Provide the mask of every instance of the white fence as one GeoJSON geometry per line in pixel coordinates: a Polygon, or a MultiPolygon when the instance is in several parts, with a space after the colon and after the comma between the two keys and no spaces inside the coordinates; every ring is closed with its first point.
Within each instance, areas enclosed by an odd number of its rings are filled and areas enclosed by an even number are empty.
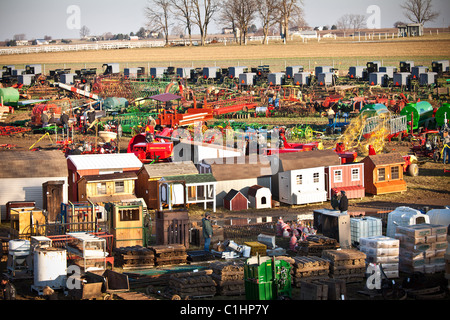
{"type": "Polygon", "coordinates": [[[52,45],[23,47],[7,48],[0,49],[0,55],[22,54],[35,53],[58,52],[76,51],[97,50],[124,49],[122,48],[138,48],[161,47],[165,45],[164,41],[138,41],[134,42],[130,41],[131,42],[109,42],[101,43],[85,44],[69,45],[71,44],[64,45],[60,45],[50,46],[52,45]]]}

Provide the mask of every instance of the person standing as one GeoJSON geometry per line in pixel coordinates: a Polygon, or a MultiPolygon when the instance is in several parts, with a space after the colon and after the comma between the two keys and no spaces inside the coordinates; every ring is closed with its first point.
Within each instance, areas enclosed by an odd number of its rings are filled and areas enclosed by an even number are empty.
{"type": "Polygon", "coordinates": [[[205,251],[209,251],[211,240],[213,234],[213,230],[211,221],[211,217],[209,212],[207,212],[206,211],[205,216],[202,220],[202,226],[204,241],[204,249],[205,251]]]}
{"type": "Polygon", "coordinates": [[[338,197],[337,192],[333,194],[331,198],[331,205],[333,209],[333,210],[337,210],[339,207],[339,201],[338,197]]]}
{"type": "Polygon", "coordinates": [[[329,123],[330,127],[333,124],[335,116],[335,113],[331,106],[327,112],[327,116],[329,123]]]}
{"type": "Polygon", "coordinates": [[[444,143],[443,150],[443,164],[446,164],[447,160],[447,158],[449,159],[448,161],[450,164],[450,134],[447,134],[445,138],[444,137],[443,145],[444,143]]]}
{"type": "Polygon", "coordinates": [[[49,119],[47,112],[48,111],[43,111],[41,117],[42,126],[43,128],[48,127],[49,119]]]}
{"type": "Polygon", "coordinates": [[[339,209],[342,214],[347,214],[348,208],[348,199],[346,195],[345,191],[341,191],[341,197],[339,203],[339,209]]]}
{"type": "Polygon", "coordinates": [[[16,289],[14,285],[5,277],[7,276],[3,276],[1,280],[2,299],[5,300],[16,300],[16,289]]]}

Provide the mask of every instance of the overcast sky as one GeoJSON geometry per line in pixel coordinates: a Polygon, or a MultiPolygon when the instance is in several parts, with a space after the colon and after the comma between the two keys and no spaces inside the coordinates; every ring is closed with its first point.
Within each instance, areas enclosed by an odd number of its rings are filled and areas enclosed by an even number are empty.
{"type": "MultiPolygon", "coordinates": [[[[147,0],[0,0],[0,40],[12,39],[15,34],[25,34],[27,39],[42,38],[47,35],[55,39],[66,38],[79,38],[79,26],[86,25],[90,30],[90,35],[100,35],[106,32],[117,33],[128,33],[138,31],[146,22],[143,8],[146,6],[147,0]]],[[[368,17],[372,15],[372,12],[366,12],[369,6],[374,5],[379,7],[380,27],[392,27],[395,21],[407,21],[399,5],[406,0],[304,0],[304,7],[305,19],[311,27],[335,24],[340,17],[347,13],[362,14],[368,17]]],[[[435,21],[424,25],[428,27],[446,27],[450,25],[449,15],[450,11],[450,0],[433,0],[434,9],[442,13],[435,21]]],[[[210,33],[221,30],[220,26],[212,25],[210,33]]],[[[261,26],[256,22],[257,27],[261,26]]]]}

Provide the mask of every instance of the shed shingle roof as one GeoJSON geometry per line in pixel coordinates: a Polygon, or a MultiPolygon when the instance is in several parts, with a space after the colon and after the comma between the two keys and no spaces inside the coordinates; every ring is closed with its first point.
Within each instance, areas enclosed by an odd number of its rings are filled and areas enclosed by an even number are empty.
{"type": "Polygon", "coordinates": [[[142,167],[142,162],[137,158],[135,154],[131,153],[121,153],[119,154],[96,154],[74,155],[69,156],[68,160],[72,162],[78,170],[103,169],[133,168],[138,168],[142,167]]]}
{"type": "Polygon", "coordinates": [[[366,159],[370,159],[376,166],[382,165],[395,164],[403,164],[406,162],[405,161],[401,155],[402,154],[396,153],[386,153],[384,154],[380,154],[367,156],[363,161],[366,159]]]}
{"type": "Polygon", "coordinates": [[[279,171],[286,171],[295,170],[325,166],[340,165],[340,159],[337,153],[332,150],[315,150],[313,151],[296,152],[288,153],[282,153],[278,154],[279,160],[279,171]]]}
{"type": "Polygon", "coordinates": [[[68,175],[67,161],[63,153],[59,150],[53,150],[51,151],[4,151],[0,152],[0,178],[26,178],[49,177],[67,177],[68,175]]]}

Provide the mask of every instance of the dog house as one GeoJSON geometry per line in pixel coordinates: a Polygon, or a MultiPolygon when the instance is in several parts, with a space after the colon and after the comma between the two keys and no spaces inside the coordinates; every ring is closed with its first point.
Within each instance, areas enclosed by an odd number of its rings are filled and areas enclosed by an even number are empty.
{"type": "Polygon", "coordinates": [[[272,196],[271,192],[269,188],[257,185],[256,185],[249,187],[248,194],[248,198],[250,206],[250,207],[258,209],[267,208],[271,208],[271,204],[272,196]]]}
{"type": "Polygon", "coordinates": [[[248,205],[249,201],[248,200],[240,191],[233,189],[227,193],[223,200],[223,206],[229,210],[233,211],[246,210],[248,209],[248,205]]]}

